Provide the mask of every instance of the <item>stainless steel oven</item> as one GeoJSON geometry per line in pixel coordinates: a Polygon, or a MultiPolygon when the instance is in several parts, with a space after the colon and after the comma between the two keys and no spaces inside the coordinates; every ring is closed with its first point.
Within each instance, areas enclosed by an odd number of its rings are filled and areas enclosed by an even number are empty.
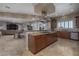
{"type": "Polygon", "coordinates": [[[70,39],[75,40],[79,40],[79,33],[77,32],[71,32],[70,35],[70,39]]]}

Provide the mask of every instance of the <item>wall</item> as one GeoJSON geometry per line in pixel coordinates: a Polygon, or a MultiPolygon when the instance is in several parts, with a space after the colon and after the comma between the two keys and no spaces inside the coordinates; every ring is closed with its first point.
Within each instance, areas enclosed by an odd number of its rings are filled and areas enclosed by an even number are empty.
{"type": "Polygon", "coordinates": [[[6,23],[4,22],[0,22],[0,29],[6,30],[6,23]]]}
{"type": "MultiPolygon", "coordinates": [[[[0,22],[0,29],[5,30],[6,30],[6,28],[7,22],[0,22]]],[[[19,30],[23,29],[23,26],[21,24],[17,24],[19,28],[17,29],[19,30]]]]}

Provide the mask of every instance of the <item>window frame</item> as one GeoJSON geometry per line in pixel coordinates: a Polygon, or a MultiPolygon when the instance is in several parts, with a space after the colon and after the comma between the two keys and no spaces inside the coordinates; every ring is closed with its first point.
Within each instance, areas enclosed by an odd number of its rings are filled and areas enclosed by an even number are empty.
{"type": "Polygon", "coordinates": [[[70,29],[73,29],[74,27],[73,21],[74,22],[73,20],[61,20],[57,22],[57,28],[70,29]],[[62,22],[64,22],[64,25],[63,26],[65,27],[60,27],[62,26],[62,22]],[[67,24],[65,22],[68,22],[67,28],[66,27],[65,25],[67,24]],[[68,23],[71,21],[72,21],[72,24],[68,23]],[[73,27],[70,26],[71,24],[72,26],[73,27]]]}

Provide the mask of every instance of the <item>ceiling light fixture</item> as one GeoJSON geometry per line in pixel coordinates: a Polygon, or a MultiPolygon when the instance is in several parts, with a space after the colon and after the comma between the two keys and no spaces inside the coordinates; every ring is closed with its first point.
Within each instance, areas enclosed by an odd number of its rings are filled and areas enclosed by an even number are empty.
{"type": "Polygon", "coordinates": [[[35,14],[36,12],[37,14],[41,15],[41,18],[39,19],[45,20],[49,20],[50,18],[50,16],[47,16],[55,12],[55,7],[53,3],[38,3],[40,4],[36,4],[34,7],[35,14]]]}
{"type": "Polygon", "coordinates": [[[38,3],[40,4],[36,4],[34,7],[34,12],[38,14],[45,15],[47,15],[48,13],[48,15],[55,12],[55,7],[53,3],[38,3]]]}

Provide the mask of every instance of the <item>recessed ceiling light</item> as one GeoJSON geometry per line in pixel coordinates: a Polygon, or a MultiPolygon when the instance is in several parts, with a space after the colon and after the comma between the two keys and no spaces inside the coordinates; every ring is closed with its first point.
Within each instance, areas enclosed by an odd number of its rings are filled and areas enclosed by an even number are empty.
{"type": "Polygon", "coordinates": [[[75,10],[73,9],[69,10],[72,12],[75,10]]]}

